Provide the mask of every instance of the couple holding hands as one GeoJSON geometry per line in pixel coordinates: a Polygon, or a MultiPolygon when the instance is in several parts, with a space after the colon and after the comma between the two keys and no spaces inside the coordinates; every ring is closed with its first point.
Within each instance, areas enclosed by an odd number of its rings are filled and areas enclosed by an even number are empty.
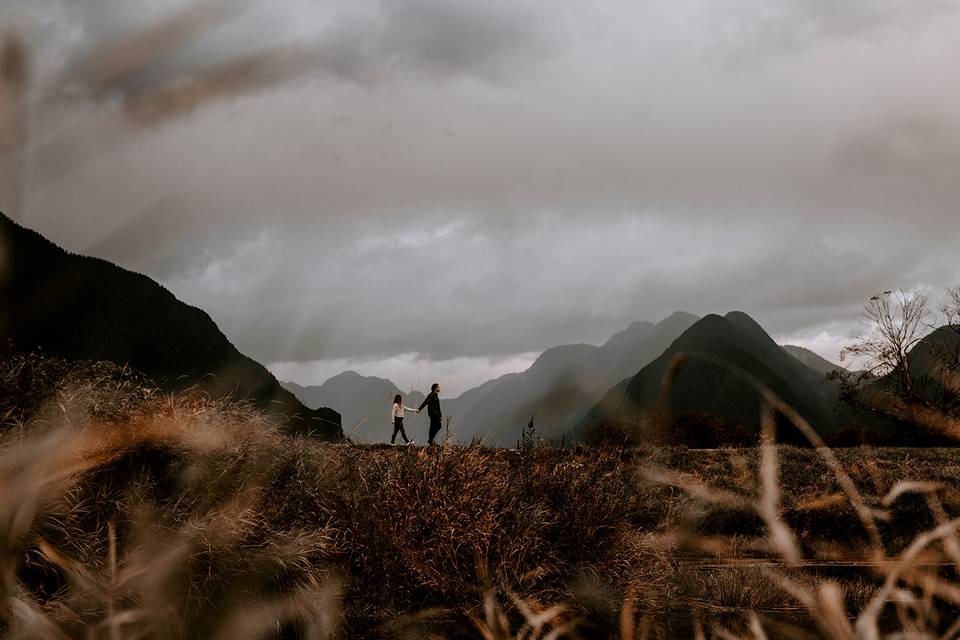
{"type": "Polygon", "coordinates": [[[417,409],[404,406],[402,402],[402,396],[398,393],[394,399],[391,414],[394,429],[391,439],[391,444],[393,444],[398,433],[402,436],[405,442],[409,444],[411,442],[404,431],[403,422],[405,411],[414,411],[419,414],[424,407],[426,407],[430,421],[428,445],[434,445],[434,440],[442,425],[442,416],[439,399],[440,387],[439,383],[434,383],[431,387],[431,391],[417,409]]]}

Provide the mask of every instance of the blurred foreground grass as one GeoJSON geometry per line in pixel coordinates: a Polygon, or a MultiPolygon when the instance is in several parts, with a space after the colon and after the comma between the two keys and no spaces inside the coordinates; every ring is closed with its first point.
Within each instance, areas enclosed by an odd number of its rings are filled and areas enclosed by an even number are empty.
{"type": "Polygon", "coordinates": [[[531,443],[518,450],[331,445],[279,436],[250,408],[197,395],[165,396],[128,371],[101,363],[73,363],[7,353],[0,368],[0,417],[5,434],[0,452],[0,627],[8,638],[527,637],[881,637],[954,637],[960,593],[960,546],[952,519],[960,513],[960,455],[954,449],[802,449],[765,444],[752,449],[692,450],[681,448],[557,448],[531,443]]]}

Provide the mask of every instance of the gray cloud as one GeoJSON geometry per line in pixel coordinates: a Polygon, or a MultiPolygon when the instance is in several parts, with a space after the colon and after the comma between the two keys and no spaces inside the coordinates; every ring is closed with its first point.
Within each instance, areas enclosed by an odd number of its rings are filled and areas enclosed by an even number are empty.
{"type": "MultiPolygon", "coordinates": [[[[948,63],[960,53],[960,14],[944,2],[751,2],[722,7],[692,0],[669,3],[602,2],[589,6],[540,2],[447,3],[434,1],[317,3],[303,1],[264,4],[167,56],[140,80],[148,99],[156,81],[259,55],[275,63],[214,87],[221,96],[187,94],[191,107],[148,127],[102,105],[85,105],[78,122],[36,153],[29,207],[20,217],[70,249],[94,253],[159,278],[185,299],[208,310],[240,348],[267,362],[389,359],[414,352],[434,359],[508,357],[566,342],[599,342],[635,319],[657,319],[678,308],[700,313],[742,308],[782,337],[837,336],[855,323],[861,302],[879,289],[921,285],[935,288],[960,279],[956,265],[960,91],[948,63]]],[[[67,33],[69,7],[50,1],[41,21],[67,33]]],[[[108,28],[100,25],[71,40],[80,49],[108,28]]],[[[49,60],[70,61],[63,44],[49,60]]]]}

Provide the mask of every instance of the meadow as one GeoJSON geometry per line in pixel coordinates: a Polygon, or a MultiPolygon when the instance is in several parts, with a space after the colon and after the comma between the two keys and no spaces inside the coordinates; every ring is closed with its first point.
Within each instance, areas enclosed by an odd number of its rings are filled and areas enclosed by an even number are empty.
{"type": "Polygon", "coordinates": [[[33,356],[8,356],[0,367],[0,417],[5,434],[0,452],[0,617],[4,635],[13,638],[546,638],[771,637],[797,638],[956,637],[960,592],[960,543],[955,534],[960,507],[960,455],[953,449],[800,448],[777,445],[769,428],[756,448],[704,450],[675,447],[554,447],[531,438],[514,450],[475,446],[402,447],[325,444],[283,435],[248,406],[214,401],[200,394],[163,395],[131,372],[104,363],[71,363],[33,356]]]}

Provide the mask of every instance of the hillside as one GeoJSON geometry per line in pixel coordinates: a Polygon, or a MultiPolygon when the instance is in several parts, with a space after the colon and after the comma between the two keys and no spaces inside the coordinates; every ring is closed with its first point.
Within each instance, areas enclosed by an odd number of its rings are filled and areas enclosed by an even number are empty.
{"type": "Polygon", "coordinates": [[[533,415],[538,436],[558,439],[571,429],[603,396],[610,386],[635,373],[661,353],[681,334],[696,321],[698,317],[678,311],[658,323],[638,322],[612,337],[602,346],[582,344],[561,346],[546,350],[527,371],[506,376],[480,396],[462,416],[451,412],[459,438],[464,442],[479,436],[489,445],[511,446],[517,441],[523,428],[533,415]]]}
{"type": "Polygon", "coordinates": [[[205,312],[182,302],[154,280],[99,259],[71,254],[0,213],[0,342],[12,341],[19,350],[36,350],[68,360],[100,360],[126,365],[149,376],[162,390],[177,391],[195,386],[217,398],[228,396],[253,402],[255,406],[294,434],[313,434],[330,440],[341,437],[340,414],[330,409],[308,410],[261,365],[238,351],[205,312]]]}
{"type": "Polygon", "coordinates": [[[960,325],[945,325],[935,329],[921,340],[909,353],[909,365],[915,379],[919,381],[928,381],[938,387],[957,388],[957,371],[960,366],[960,325]]]}
{"type": "MultiPolygon", "coordinates": [[[[794,597],[772,582],[795,570],[799,585],[812,566],[833,575],[853,613],[877,595],[886,575],[862,564],[871,549],[870,534],[836,486],[840,472],[824,463],[823,453],[786,446],[776,449],[781,522],[791,530],[786,542],[806,559],[798,568],[767,539],[769,528],[755,503],[766,454],[756,449],[697,451],[684,447],[526,447],[513,451],[482,447],[331,446],[311,440],[280,437],[251,407],[155,392],[127,370],[104,362],[72,362],[21,354],[0,359],[0,421],[14,433],[0,441],[0,507],[18,517],[2,532],[4,581],[15,585],[6,614],[0,610],[0,636],[15,638],[94,638],[121,614],[118,638],[153,637],[157,629],[174,629],[167,637],[465,638],[487,607],[516,605],[527,611],[572,611],[582,638],[632,638],[616,630],[625,616],[664,632],[655,638],[696,637],[689,625],[748,611],[783,626],[786,614],[801,615],[794,597]],[[278,635],[279,616],[323,630],[341,624],[340,633],[278,635]],[[52,391],[58,399],[37,415],[32,402],[52,391]],[[645,609],[627,610],[623,602],[639,592],[645,609]],[[64,426],[51,435],[42,425],[64,426]]],[[[905,480],[937,488],[945,518],[955,518],[960,510],[956,449],[856,449],[835,450],[835,460],[867,504],[876,506],[879,542],[896,553],[937,523],[923,496],[905,495],[889,505],[881,501],[905,480]]],[[[949,555],[930,555],[930,562],[949,564],[949,555]]],[[[821,637],[794,633],[769,637],[821,637]]]]}
{"type": "Polygon", "coordinates": [[[893,370],[878,378],[853,379],[853,398],[863,410],[861,421],[869,426],[876,441],[887,442],[908,443],[912,446],[956,446],[960,438],[955,425],[960,408],[960,325],[944,325],[933,330],[915,345],[908,354],[907,361],[911,381],[909,390],[903,377],[893,370]]]}
{"type": "Polygon", "coordinates": [[[780,345],[784,350],[791,355],[807,366],[825,375],[835,372],[841,372],[846,371],[846,369],[829,361],[813,351],[796,345],[780,345]]]}
{"type": "Polygon", "coordinates": [[[718,359],[749,374],[767,386],[798,411],[821,433],[832,433],[838,426],[839,418],[836,412],[836,385],[823,381],[824,375],[801,362],[775,343],[753,319],[741,312],[732,312],[723,317],[711,314],[691,326],[663,353],[632,378],[613,387],[579,425],[576,433],[582,437],[591,426],[610,419],[636,425],[645,425],[644,416],[657,407],[663,381],[674,358],[682,353],[690,356],[673,381],[666,396],[667,407],[675,417],[684,415],[695,416],[705,425],[714,419],[725,425],[735,425],[749,433],[758,433],[760,425],[760,398],[754,388],[739,375],[728,368],[702,358],[698,354],[718,359]]]}

